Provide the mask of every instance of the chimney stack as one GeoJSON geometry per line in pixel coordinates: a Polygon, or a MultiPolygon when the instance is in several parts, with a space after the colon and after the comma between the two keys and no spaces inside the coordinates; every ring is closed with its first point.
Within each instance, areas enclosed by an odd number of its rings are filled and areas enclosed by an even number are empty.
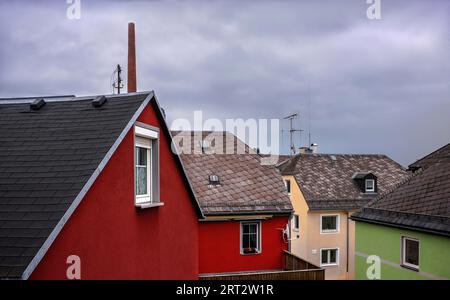
{"type": "Polygon", "coordinates": [[[128,76],[127,85],[128,93],[136,92],[137,90],[136,75],[136,60],[135,37],[135,24],[133,23],[129,23],[128,26],[128,76]]]}

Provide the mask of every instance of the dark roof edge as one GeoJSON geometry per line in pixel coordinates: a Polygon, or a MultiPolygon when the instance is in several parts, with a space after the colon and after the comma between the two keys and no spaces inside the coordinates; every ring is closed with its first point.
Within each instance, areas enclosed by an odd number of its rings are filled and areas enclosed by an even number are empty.
{"type": "Polygon", "coordinates": [[[427,155],[419,159],[418,159],[414,162],[409,165],[408,166],[409,169],[417,168],[418,167],[422,167],[418,164],[422,161],[434,155],[441,150],[449,145],[450,143],[448,143],[430,153],[427,155]]]}
{"type": "MultiPolygon", "coordinates": [[[[450,237],[450,231],[435,230],[428,228],[403,224],[396,223],[385,220],[375,220],[368,217],[364,217],[363,215],[363,211],[358,211],[358,212],[354,214],[349,218],[355,221],[363,222],[367,223],[380,225],[399,228],[428,233],[434,234],[447,237],[450,237]]],[[[398,212],[392,211],[392,213],[396,213],[398,212]]],[[[410,215],[418,215],[416,214],[409,214],[410,215]]],[[[429,216],[427,215],[428,217],[432,217],[434,216],[429,216]]],[[[408,214],[408,213],[402,213],[404,214],[408,214]]],[[[443,217],[438,217],[441,218],[445,218],[443,217]]]]}
{"type": "Polygon", "coordinates": [[[272,211],[268,210],[264,211],[250,211],[230,212],[210,213],[205,213],[205,216],[224,216],[231,215],[229,216],[242,215],[251,215],[249,216],[265,214],[280,215],[291,215],[293,211],[293,209],[289,209],[291,210],[276,211],[272,211]]]}
{"type": "Polygon", "coordinates": [[[205,216],[201,208],[200,204],[192,186],[187,175],[187,173],[183,163],[180,156],[178,153],[174,153],[173,150],[173,137],[170,130],[160,106],[158,101],[156,97],[156,95],[154,95],[154,101],[157,108],[157,112],[158,116],[162,122],[164,132],[168,135],[171,149],[176,161],[178,165],[181,169],[185,182],[188,186],[188,189],[191,195],[195,201],[195,205],[196,211],[200,218],[204,218],[205,216]]]}
{"type": "Polygon", "coordinates": [[[117,139],[106,154],[98,166],[69,207],[61,219],[57,224],[46,240],[25,270],[22,275],[22,279],[27,280],[53,243],[60,232],[93,184],[109,161],[112,156],[136,121],[142,112],[154,97],[154,91],[150,92],[144,92],[149,95],[144,99],[142,103],[134,114],[117,139]]]}

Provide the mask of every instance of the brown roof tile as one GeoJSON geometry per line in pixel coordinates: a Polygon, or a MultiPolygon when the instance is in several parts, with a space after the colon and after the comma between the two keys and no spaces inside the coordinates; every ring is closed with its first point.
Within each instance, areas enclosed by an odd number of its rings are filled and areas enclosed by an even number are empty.
{"type": "Polygon", "coordinates": [[[233,135],[229,133],[219,132],[209,132],[197,133],[200,138],[210,140],[210,146],[215,147],[217,143],[224,142],[218,149],[223,150],[222,154],[210,153],[214,150],[209,148],[202,151],[200,139],[194,139],[194,132],[172,132],[179,149],[184,145],[186,137],[191,137],[191,149],[191,153],[179,153],[184,165],[189,179],[205,215],[272,212],[290,214],[292,208],[289,197],[285,190],[281,175],[274,166],[265,166],[261,164],[261,156],[257,154],[244,143],[233,135]],[[209,179],[210,174],[219,176],[220,184],[216,185],[210,184],[209,179]],[[245,149],[244,153],[236,154],[237,149],[245,149]]]}
{"type": "Polygon", "coordinates": [[[293,157],[288,161],[280,165],[280,169],[283,175],[293,175],[298,183],[301,190],[311,210],[331,210],[338,209],[347,210],[356,209],[366,204],[379,194],[383,193],[408,176],[408,172],[404,168],[394,161],[384,155],[369,154],[365,155],[357,154],[300,154],[293,157]],[[367,194],[362,192],[353,178],[354,174],[358,172],[373,173],[377,178],[378,194],[367,194]]]}

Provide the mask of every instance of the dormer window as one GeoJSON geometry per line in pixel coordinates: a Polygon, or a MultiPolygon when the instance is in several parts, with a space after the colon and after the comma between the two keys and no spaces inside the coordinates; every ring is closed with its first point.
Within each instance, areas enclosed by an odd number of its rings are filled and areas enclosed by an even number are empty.
{"type": "Polygon", "coordinates": [[[375,180],[373,179],[365,179],[365,192],[368,193],[374,193],[375,191],[375,180]]]}
{"type": "Polygon", "coordinates": [[[212,185],[219,185],[220,183],[219,176],[217,175],[210,175],[209,178],[209,184],[212,185]]]}
{"type": "Polygon", "coordinates": [[[371,172],[369,171],[370,172],[364,171],[366,172],[356,172],[352,177],[356,184],[359,188],[362,193],[377,193],[377,176],[371,172]]]}

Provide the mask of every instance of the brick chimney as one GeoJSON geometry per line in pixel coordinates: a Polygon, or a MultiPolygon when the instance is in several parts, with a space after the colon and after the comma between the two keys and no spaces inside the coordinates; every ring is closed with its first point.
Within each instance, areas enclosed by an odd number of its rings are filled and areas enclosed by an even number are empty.
{"type": "Polygon", "coordinates": [[[133,23],[129,23],[128,26],[128,76],[127,85],[128,93],[136,92],[137,90],[136,73],[136,60],[135,37],[135,24],[133,23]]]}

